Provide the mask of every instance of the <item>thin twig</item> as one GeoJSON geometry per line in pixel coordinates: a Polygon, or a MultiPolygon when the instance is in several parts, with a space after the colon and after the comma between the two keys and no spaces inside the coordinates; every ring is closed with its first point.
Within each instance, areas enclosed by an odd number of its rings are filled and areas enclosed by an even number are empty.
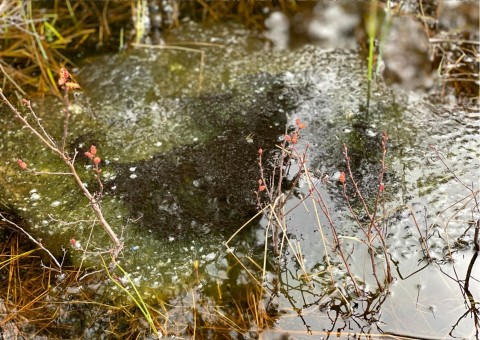
{"type": "Polygon", "coordinates": [[[5,217],[1,212],[0,214],[0,218],[15,228],[19,230],[26,236],[34,243],[47,253],[52,260],[59,269],[61,272],[62,266],[55,257],[48,249],[44,247],[40,241],[38,241],[32,236],[24,229],[14,222],[5,217]]]}

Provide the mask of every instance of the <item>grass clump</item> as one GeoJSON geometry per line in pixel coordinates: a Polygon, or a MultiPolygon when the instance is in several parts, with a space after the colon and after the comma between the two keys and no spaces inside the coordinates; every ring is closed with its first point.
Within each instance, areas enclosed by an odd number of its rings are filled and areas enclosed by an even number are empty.
{"type": "Polygon", "coordinates": [[[3,1],[0,6],[0,86],[7,91],[16,90],[24,95],[23,88],[33,90],[41,93],[50,92],[62,96],[56,84],[56,70],[67,65],[70,69],[75,66],[74,60],[85,53],[86,49],[93,47],[97,50],[107,45],[111,37],[119,34],[120,30],[113,29],[114,25],[119,22],[125,23],[129,16],[129,3],[121,1],[3,1]]]}

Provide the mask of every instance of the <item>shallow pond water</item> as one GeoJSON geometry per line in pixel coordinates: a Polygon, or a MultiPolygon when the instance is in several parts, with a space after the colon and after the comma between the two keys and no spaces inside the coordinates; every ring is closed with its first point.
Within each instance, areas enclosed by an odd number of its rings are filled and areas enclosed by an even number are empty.
{"type": "MultiPolygon", "coordinates": [[[[89,163],[80,155],[94,143],[100,152],[106,193],[101,203],[108,219],[126,242],[120,263],[148,303],[158,308],[158,300],[183,309],[169,318],[171,332],[186,331],[195,314],[205,324],[215,324],[215,318],[232,318],[256,302],[249,300],[263,276],[263,302],[272,317],[263,325],[266,338],[315,336],[384,333],[436,338],[452,336],[468,338],[474,335],[474,323],[467,311],[461,286],[472,254],[474,228],[468,228],[478,216],[472,195],[459,181],[478,190],[480,116],[477,110],[433,103],[375,82],[367,108],[366,67],[355,50],[325,50],[311,46],[285,51],[270,51],[257,36],[234,25],[211,27],[198,35],[198,28],[185,25],[182,37],[188,41],[193,30],[197,40],[210,42],[192,51],[143,47],[86,61],[76,76],[85,91],[74,100],[68,146],[81,152],[76,163],[89,187],[96,188],[89,163]],[[332,250],[332,231],[324,214],[314,215],[315,205],[302,199],[309,196],[308,180],[301,178],[286,206],[287,235],[293,246],[286,245],[278,261],[269,250],[264,273],[256,267],[264,262],[266,216],[258,216],[225,246],[225,242],[255,214],[255,194],[258,179],[257,150],[262,147],[268,165],[276,156],[287,125],[292,130],[296,117],[306,124],[297,147],[299,151],[308,145],[308,165],[312,172],[330,176],[330,180],[315,179],[315,184],[326,203],[349,258],[350,268],[367,294],[359,299],[354,296],[346,269],[332,250]],[[367,200],[374,199],[377,191],[382,131],[389,136],[381,213],[387,232],[386,242],[394,279],[386,293],[378,291],[369,265],[368,253],[360,241],[363,237],[349,213],[338,180],[339,171],[347,171],[341,145],[348,145],[353,173],[367,200]],[[421,235],[426,238],[430,263],[422,250],[421,235]],[[327,271],[326,255],[331,258],[333,285],[327,271]],[[444,157],[448,168],[440,162],[432,145],[444,157]],[[328,244],[324,246],[318,223],[328,244]],[[417,219],[417,231],[411,211],[417,219]],[[306,272],[312,281],[303,279],[306,272]]],[[[10,118],[2,106],[2,121],[5,131],[1,139],[2,175],[1,192],[5,201],[30,224],[30,232],[59,254],[73,237],[93,254],[84,256],[82,251],[69,250],[74,264],[101,268],[94,250],[108,248],[109,239],[91,219],[88,204],[66,176],[34,176],[15,169],[17,157],[42,171],[57,171],[62,167],[10,118]],[[74,229],[65,222],[77,221],[74,229]]],[[[51,135],[61,136],[61,104],[46,98],[35,105],[51,135]]],[[[254,337],[260,325],[256,321],[235,321],[237,326],[230,324],[232,337],[254,337]]],[[[126,299],[121,290],[110,282],[95,292],[104,299],[126,299]]],[[[479,281],[470,281],[470,291],[480,291],[479,281]]],[[[384,260],[380,253],[375,257],[380,269],[384,260]]]]}

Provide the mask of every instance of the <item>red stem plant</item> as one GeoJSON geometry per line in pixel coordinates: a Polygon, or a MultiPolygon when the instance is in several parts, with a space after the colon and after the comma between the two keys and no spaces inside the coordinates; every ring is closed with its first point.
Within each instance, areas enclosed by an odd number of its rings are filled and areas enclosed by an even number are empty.
{"type": "MultiPolygon", "coordinates": [[[[70,114],[69,105],[69,95],[71,90],[80,88],[78,84],[71,80],[68,70],[61,68],[58,83],[64,92],[64,119],[62,141],[58,143],[47,133],[39,118],[34,111],[29,100],[23,99],[22,103],[28,110],[35,123],[30,123],[28,115],[23,115],[6,97],[0,87],[0,98],[6,104],[23,126],[29,130],[43,144],[61,159],[68,169],[68,172],[61,174],[66,174],[72,176],[77,186],[88,200],[97,220],[113,242],[114,246],[110,251],[113,259],[116,259],[123,248],[123,244],[105,218],[100,203],[103,190],[103,185],[100,177],[101,169],[98,167],[101,160],[96,154],[96,147],[92,146],[86,156],[90,158],[93,164],[95,176],[99,186],[99,191],[95,193],[90,192],[80,177],[75,167],[75,160],[78,152],[76,150],[72,158],[65,149],[68,133],[68,127],[70,114]]],[[[24,171],[27,167],[27,164],[21,160],[17,160],[19,165],[24,171]]]]}
{"type": "Polygon", "coordinates": [[[366,237],[366,243],[370,257],[372,270],[379,289],[383,291],[384,287],[380,281],[376,269],[374,243],[377,238],[380,243],[385,261],[386,284],[391,283],[393,280],[391,273],[391,267],[387,248],[385,240],[385,229],[383,231],[376,218],[379,207],[380,198],[383,194],[385,186],[384,187],[383,178],[386,170],[385,159],[387,151],[387,145],[388,137],[385,131],[382,135],[382,156],[380,161],[381,167],[378,179],[378,186],[373,211],[369,209],[365,199],[361,192],[355,179],[354,178],[350,164],[350,158],[348,154],[348,148],[345,143],[343,147],[343,152],[346,162],[348,174],[354,189],[355,194],[360,202],[364,212],[368,217],[369,222],[365,225],[361,223],[350,202],[349,196],[348,198],[345,174],[342,172],[339,179],[342,184],[344,197],[350,211],[357,225],[366,237]]]}
{"type": "MultiPolygon", "coordinates": [[[[307,164],[308,143],[303,151],[299,151],[297,142],[301,131],[306,126],[297,117],[295,131],[285,135],[280,147],[280,152],[267,173],[263,165],[263,149],[258,149],[258,162],[260,174],[256,196],[259,209],[268,216],[269,223],[266,229],[266,241],[270,232],[274,255],[279,256],[285,240],[289,245],[303,271],[303,275],[309,282],[309,276],[306,271],[298,243],[295,247],[287,236],[286,215],[310,198],[312,202],[317,227],[320,233],[326,254],[325,259],[330,276],[333,282],[334,278],[330,258],[332,251],[338,255],[353,285],[355,293],[360,296],[362,291],[348,261],[351,255],[347,253],[342,244],[340,236],[328,207],[312,177],[307,164]],[[302,198],[298,204],[286,211],[285,204],[294,191],[300,178],[304,177],[308,185],[308,195],[302,198]],[[333,242],[332,250],[327,250],[327,243],[317,204],[328,222],[332,234],[333,242]],[[285,182],[292,168],[292,163],[297,163],[296,173],[286,189],[285,182]]],[[[347,173],[357,199],[368,218],[368,222],[362,223],[357,213],[352,206],[351,199],[347,193],[347,182],[346,176],[343,171],[338,180],[342,184],[344,197],[354,221],[359,227],[365,238],[360,241],[367,246],[373,274],[379,290],[383,292],[387,284],[392,283],[391,267],[386,242],[386,231],[378,222],[382,219],[377,217],[385,186],[383,180],[386,169],[385,159],[387,151],[388,136],[385,132],[382,137],[381,149],[382,153],[380,161],[381,168],[378,177],[378,188],[373,208],[370,209],[355,180],[351,169],[347,146],[344,145],[343,153],[346,161],[347,173]],[[380,246],[384,260],[384,266],[385,278],[382,282],[377,271],[378,264],[375,260],[376,251],[374,246],[380,246]]],[[[227,241],[227,246],[231,240],[249,221],[227,241]]]]}

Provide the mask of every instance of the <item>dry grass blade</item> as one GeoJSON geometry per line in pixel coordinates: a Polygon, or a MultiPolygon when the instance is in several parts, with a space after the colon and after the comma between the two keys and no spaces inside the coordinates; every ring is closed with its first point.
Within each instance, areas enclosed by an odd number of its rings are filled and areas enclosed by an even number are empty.
{"type": "Polygon", "coordinates": [[[74,62],[66,56],[74,54],[87,43],[91,44],[95,39],[99,47],[112,35],[111,24],[117,22],[124,22],[130,18],[128,10],[130,6],[129,1],[104,1],[101,9],[97,8],[97,2],[93,1],[38,2],[34,1],[1,1],[0,6],[0,62],[6,67],[9,77],[3,71],[3,81],[0,77],[0,85],[10,91],[10,86],[16,89],[30,87],[39,92],[50,92],[59,96],[61,95],[56,84],[54,75],[61,66],[67,65],[74,66],[74,62]]]}

